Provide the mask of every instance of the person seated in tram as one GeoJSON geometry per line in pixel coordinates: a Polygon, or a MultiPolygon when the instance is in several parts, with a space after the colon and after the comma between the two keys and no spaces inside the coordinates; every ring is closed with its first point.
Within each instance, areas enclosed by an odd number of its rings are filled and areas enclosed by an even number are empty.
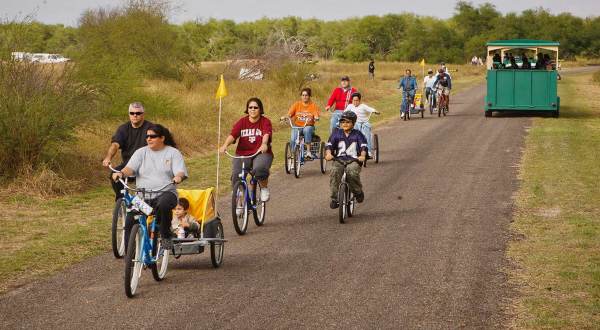
{"type": "Polygon", "coordinates": [[[536,69],[540,70],[541,69],[545,69],[545,66],[544,57],[542,53],[538,53],[537,56],[537,58],[535,68],[536,69]]]}
{"type": "Polygon", "coordinates": [[[529,61],[528,56],[527,58],[526,54],[522,53],[521,56],[522,60],[522,64],[521,69],[531,70],[531,63],[529,61]]]}

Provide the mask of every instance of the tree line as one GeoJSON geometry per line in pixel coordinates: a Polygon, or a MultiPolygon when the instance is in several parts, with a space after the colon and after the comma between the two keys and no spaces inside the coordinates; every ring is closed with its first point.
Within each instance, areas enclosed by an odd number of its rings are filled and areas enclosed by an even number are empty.
{"type": "MultiPolygon", "coordinates": [[[[405,13],[361,17],[332,21],[291,17],[275,19],[265,18],[250,22],[211,19],[174,25],[165,20],[158,31],[148,31],[146,39],[156,37],[160,42],[173,44],[170,48],[177,51],[176,57],[190,61],[212,61],[243,57],[261,57],[268,48],[282,39],[291,40],[300,45],[305,53],[321,59],[334,59],[348,61],[363,61],[370,58],[395,61],[416,61],[426,57],[428,62],[465,62],[474,55],[485,56],[485,42],[490,40],[519,38],[552,40],[561,42],[561,58],[572,58],[582,56],[593,58],[600,57],[600,17],[581,18],[568,13],[555,15],[542,8],[526,10],[520,13],[501,14],[494,5],[487,3],[476,6],[463,0],[456,4],[454,15],[448,19],[442,19],[405,13]]],[[[15,25],[19,27],[19,51],[59,53],[77,59],[89,38],[90,30],[102,18],[101,9],[83,13],[78,26],[48,25],[37,22],[19,23],[12,22],[0,25],[0,46],[6,50],[14,43],[15,25]]],[[[116,24],[112,29],[124,36],[131,29],[139,29],[135,23],[123,20],[122,25],[116,24]]],[[[100,40],[95,40],[100,46],[107,41],[98,36],[100,40]]],[[[105,10],[105,20],[112,14],[105,10]]],[[[154,50],[143,50],[146,54],[154,50]]]]}

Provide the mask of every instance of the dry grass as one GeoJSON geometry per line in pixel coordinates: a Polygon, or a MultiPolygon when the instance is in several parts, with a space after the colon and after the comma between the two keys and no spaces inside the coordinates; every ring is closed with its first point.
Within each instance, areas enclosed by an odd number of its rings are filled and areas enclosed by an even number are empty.
{"type": "Polygon", "coordinates": [[[520,288],[521,294],[516,303],[514,328],[544,328],[598,329],[600,324],[600,210],[598,203],[600,192],[598,181],[600,174],[598,145],[600,141],[600,86],[591,85],[591,73],[577,76],[567,76],[559,86],[562,100],[561,118],[557,120],[549,118],[536,118],[527,138],[520,177],[522,183],[516,199],[518,207],[512,228],[518,237],[525,238],[511,243],[508,253],[517,263],[518,269],[512,272],[511,278],[520,288]]]}
{"type": "MultiPolygon", "coordinates": [[[[108,251],[110,247],[110,223],[112,208],[112,192],[106,181],[107,173],[100,165],[113,131],[121,123],[113,120],[105,120],[86,124],[78,129],[76,142],[68,146],[67,153],[74,156],[63,165],[78,177],[93,176],[93,186],[84,186],[84,192],[69,191],[67,196],[51,197],[47,194],[33,193],[48,184],[41,180],[33,186],[28,183],[17,189],[0,193],[0,206],[3,210],[0,226],[4,229],[0,232],[0,292],[62,269],[88,256],[108,251]]],[[[144,88],[153,93],[174,99],[180,103],[180,112],[168,118],[153,116],[152,109],[147,109],[147,119],[164,124],[171,129],[185,154],[191,178],[181,188],[195,188],[215,185],[216,159],[215,155],[218,105],[214,95],[218,82],[215,77],[224,69],[225,63],[203,63],[201,67],[213,80],[195,82],[190,90],[185,84],[171,81],[147,81],[144,88]]],[[[314,100],[323,107],[332,88],[338,85],[340,76],[347,73],[353,80],[353,85],[363,92],[365,102],[383,112],[381,116],[374,117],[374,121],[385,121],[397,116],[401,96],[396,89],[397,81],[407,67],[417,70],[418,80],[422,82],[417,63],[377,63],[377,78],[374,82],[367,79],[367,63],[349,64],[327,62],[316,65],[320,79],[309,84],[313,89],[314,100]]],[[[283,90],[270,81],[243,81],[227,80],[229,95],[224,100],[222,131],[223,137],[227,134],[233,122],[241,117],[247,98],[258,95],[264,102],[267,114],[274,122],[274,150],[276,154],[276,162],[273,166],[274,171],[280,171],[284,144],[290,138],[287,126],[277,124],[276,118],[285,113],[292,102],[299,98],[296,91],[283,90]]],[[[453,75],[455,89],[460,89],[483,81],[484,69],[463,65],[449,68],[459,68],[453,75]]],[[[221,170],[222,194],[226,189],[230,169],[228,159],[223,159],[221,170]]],[[[326,113],[324,119],[318,125],[317,131],[325,138],[324,134],[328,129],[328,118],[326,113]]],[[[54,182],[55,176],[50,174],[49,182],[54,182]]]]}

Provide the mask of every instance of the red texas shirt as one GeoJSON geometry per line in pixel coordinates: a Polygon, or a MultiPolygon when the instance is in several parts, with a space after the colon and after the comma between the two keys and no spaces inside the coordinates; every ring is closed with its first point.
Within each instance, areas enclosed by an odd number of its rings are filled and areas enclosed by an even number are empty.
{"type": "Polygon", "coordinates": [[[249,117],[245,116],[236,122],[233,127],[230,134],[238,141],[236,151],[236,155],[241,156],[248,156],[257,152],[262,143],[263,136],[269,134],[268,149],[268,153],[272,154],[271,146],[272,128],[271,121],[262,115],[256,123],[250,122],[249,117]]]}

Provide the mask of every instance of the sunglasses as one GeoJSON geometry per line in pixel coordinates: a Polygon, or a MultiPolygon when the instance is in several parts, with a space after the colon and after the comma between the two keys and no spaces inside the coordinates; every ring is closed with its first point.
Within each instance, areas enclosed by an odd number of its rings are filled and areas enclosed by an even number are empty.
{"type": "Polygon", "coordinates": [[[160,137],[160,135],[152,134],[148,134],[147,136],[146,134],[146,139],[154,139],[160,137]]]}
{"type": "Polygon", "coordinates": [[[140,116],[144,114],[144,112],[129,112],[130,115],[135,116],[140,116]]]}
{"type": "Polygon", "coordinates": [[[249,106],[248,109],[259,109],[259,107],[257,106],[249,106]]]}

